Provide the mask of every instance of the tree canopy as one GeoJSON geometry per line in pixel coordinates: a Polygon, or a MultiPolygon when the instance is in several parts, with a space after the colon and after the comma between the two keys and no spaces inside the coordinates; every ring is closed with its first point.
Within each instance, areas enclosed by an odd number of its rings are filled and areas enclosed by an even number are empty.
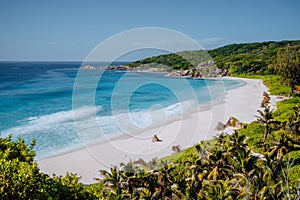
{"type": "Polygon", "coordinates": [[[300,81],[300,45],[295,45],[288,44],[286,47],[282,48],[277,52],[277,56],[275,60],[270,66],[270,68],[275,70],[282,78],[282,82],[286,83],[290,88],[290,97],[292,94],[296,84],[300,81]]]}
{"type": "Polygon", "coordinates": [[[215,61],[217,67],[221,69],[227,69],[233,74],[246,74],[250,75],[261,74],[259,75],[273,74],[277,71],[268,67],[277,58],[278,52],[285,48],[289,44],[295,46],[300,46],[300,40],[295,41],[286,41],[276,42],[272,41],[268,42],[257,42],[253,43],[237,44],[232,44],[222,47],[211,50],[202,50],[186,51],[175,53],[156,56],[149,58],[144,59],[134,62],[127,64],[131,67],[135,67],[151,63],[155,63],[170,67],[172,70],[187,69],[193,66],[195,67],[200,63],[208,61],[215,61]]]}

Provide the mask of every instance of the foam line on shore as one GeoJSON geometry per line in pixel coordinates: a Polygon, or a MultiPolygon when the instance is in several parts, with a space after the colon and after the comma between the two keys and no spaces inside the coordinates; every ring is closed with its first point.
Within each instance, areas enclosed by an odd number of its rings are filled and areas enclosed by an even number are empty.
{"type": "MultiPolygon", "coordinates": [[[[230,90],[224,95],[222,100],[198,112],[195,112],[186,117],[171,121],[160,127],[152,127],[138,133],[134,133],[112,138],[107,138],[107,140],[89,145],[87,143],[85,148],[79,149],[44,159],[38,161],[39,166],[42,171],[49,174],[63,175],[67,172],[76,173],[83,178],[80,180],[84,183],[91,183],[95,182],[94,178],[99,177],[99,169],[108,169],[113,165],[117,165],[122,162],[126,162],[141,158],[147,161],[155,157],[163,157],[171,154],[172,145],[180,145],[183,149],[200,142],[202,140],[211,138],[219,133],[214,129],[218,121],[225,123],[229,117],[233,116],[243,122],[248,123],[255,120],[255,116],[260,107],[263,91],[267,91],[267,89],[261,80],[247,79],[238,79],[246,82],[245,86],[230,90]],[[155,133],[164,141],[156,143],[152,142],[152,138],[155,133]]],[[[273,106],[278,99],[272,96],[271,101],[273,106]]]]}

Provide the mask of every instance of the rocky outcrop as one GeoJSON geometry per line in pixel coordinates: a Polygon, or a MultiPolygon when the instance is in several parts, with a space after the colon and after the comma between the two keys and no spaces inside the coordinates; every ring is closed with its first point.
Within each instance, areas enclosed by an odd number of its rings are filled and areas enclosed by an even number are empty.
{"type": "Polygon", "coordinates": [[[243,126],[242,122],[240,122],[237,118],[233,117],[230,117],[227,122],[226,125],[226,126],[230,126],[234,128],[241,129],[239,128],[243,128],[243,126]]]}
{"type": "Polygon", "coordinates": [[[221,77],[228,76],[230,75],[228,70],[224,69],[221,69],[216,66],[216,62],[211,60],[209,61],[199,63],[197,67],[196,66],[196,70],[200,72],[206,77],[221,77]]]}
{"type": "Polygon", "coordinates": [[[234,117],[230,117],[227,122],[226,124],[221,123],[223,122],[218,122],[215,128],[215,130],[220,131],[224,131],[227,127],[231,127],[236,129],[240,129],[244,127],[243,123],[238,120],[238,119],[234,117]]]}
{"type": "Polygon", "coordinates": [[[137,66],[139,67],[130,68],[129,71],[134,72],[166,72],[166,69],[162,67],[163,68],[158,67],[154,67],[142,66],[137,66]]]}
{"type": "Polygon", "coordinates": [[[180,77],[189,77],[193,78],[210,77],[219,77],[230,76],[230,74],[228,70],[226,69],[221,69],[217,68],[215,61],[206,61],[199,63],[196,67],[192,67],[188,69],[177,71],[169,73],[169,76],[180,77]]]}
{"type": "Polygon", "coordinates": [[[205,71],[200,69],[195,68],[191,68],[187,70],[186,70],[171,72],[167,75],[169,76],[178,77],[188,77],[193,78],[210,77],[219,77],[230,76],[230,75],[229,71],[225,69],[225,70],[217,68],[210,69],[205,71]]]}
{"type": "Polygon", "coordinates": [[[97,70],[97,68],[93,66],[89,65],[86,65],[84,66],[80,69],[87,70],[97,70]]]}
{"type": "Polygon", "coordinates": [[[224,69],[215,68],[217,69],[213,69],[209,70],[207,77],[221,77],[230,76],[230,74],[228,70],[226,69],[222,70],[224,69]]]}
{"type": "Polygon", "coordinates": [[[141,66],[135,67],[131,67],[124,65],[120,65],[122,66],[108,66],[107,65],[106,70],[121,70],[133,72],[165,72],[166,70],[164,68],[154,67],[141,66]]]}
{"type": "Polygon", "coordinates": [[[162,140],[157,137],[159,136],[155,135],[154,135],[152,139],[152,142],[161,142],[162,140]]]}
{"type": "Polygon", "coordinates": [[[209,61],[205,61],[198,64],[197,68],[207,68],[213,66],[217,65],[216,64],[216,62],[211,60],[209,61]]]}
{"type": "Polygon", "coordinates": [[[172,146],[172,153],[175,154],[182,152],[181,151],[181,146],[179,145],[175,145],[177,146],[172,146]]]}
{"type": "Polygon", "coordinates": [[[171,72],[167,75],[169,76],[176,77],[185,77],[200,78],[202,77],[202,73],[199,73],[201,72],[195,70],[195,68],[192,68],[188,70],[179,71],[171,72]]]}
{"type": "Polygon", "coordinates": [[[216,127],[215,130],[220,131],[221,131],[225,130],[227,126],[221,122],[218,122],[216,127]]]}
{"type": "Polygon", "coordinates": [[[142,158],[138,158],[140,159],[133,161],[133,165],[138,166],[145,166],[146,164],[146,163],[142,158]]]}
{"type": "MultiPolygon", "coordinates": [[[[206,61],[208,62],[203,62],[201,63],[196,67],[189,68],[189,69],[172,72],[169,73],[168,76],[177,77],[197,78],[208,77],[219,77],[230,76],[230,74],[228,70],[224,69],[220,69],[215,66],[215,62],[213,61],[206,61]]],[[[105,67],[100,67],[98,68],[90,65],[86,65],[81,68],[81,69],[88,70],[112,70],[136,72],[167,72],[171,70],[171,69],[164,66],[164,65],[145,64],[137,67],[130,67],[126,65],[112,65],[105,67]]]]}
{"type": "Polygon", "coordinates": [[[123,70],[127,71],[131,68],[129,66],[123,65],[118,66],[112,65],[110,66],[108,66],[104,69],[109,70],[123,70]]]}
{"type": "Polygon", "coordinates": [[[122,65],[118,66],[114,65],[103,67],[95,67],[91,65],[86,65],[82,67],[81,68],[81,69],[86,70],[125,70],[127,71],[131,68],[125,65],[122,65]]]}

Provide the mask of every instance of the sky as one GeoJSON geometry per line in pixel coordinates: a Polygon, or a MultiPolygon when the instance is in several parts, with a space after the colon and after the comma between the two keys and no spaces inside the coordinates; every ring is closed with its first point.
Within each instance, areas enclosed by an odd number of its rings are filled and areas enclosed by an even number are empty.
{"type": "MultiPolygon", "coordinates": [[[[0,0],[0,61],[81,61],[100,43],[110,37],[121,32],[136,28],[151,27],[158,27],[170,29],[183,33],[199,42],[206,49],[211,49],[233,43],[239,43],[267,41],[294,40],[300,40],[300,0],[253,0],[249,1],[235,0],[189,0],[184,1],[174,0],[170,1],[162,0],[134,0],[120,1],[112,0],[106,1],[96,0],[0,0]]],[[[138,59],[145,55],[135,54],[131,59],[138,59]]]]}

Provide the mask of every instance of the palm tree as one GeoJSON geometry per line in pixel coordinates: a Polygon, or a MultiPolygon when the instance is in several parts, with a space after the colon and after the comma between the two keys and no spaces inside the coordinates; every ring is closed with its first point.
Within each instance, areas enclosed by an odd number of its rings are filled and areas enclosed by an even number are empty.
{"type": "Polygon", "coordinates": [[[185,180],[186,182],[186,187],[185,191],[186,193],[186,197],[189,199],[197,199],[197,195],[202,186],[203,174],[204,173],[200,173],[201,167],[201,160],[197,160],[195,165],[188,166],[185,170],[186,171],[191,171],[191,175],[185,180]]]}
{"type": "Polygon", "coordinates": [[[160,199],[169,199],[167,198],[174,199],[180,199],[178,196],[179,192],[177,189],[176,184],[173,183],[172,178],[171,172],[174,170],[174,165],[170,164],[166,164],[168,163],[166,162],[161,161],[163,162],[163,166],[160,170],[155,173],[157,176],[157,186],[156,191],[153,195],[154,198],[158,197],[160,199]]]}
{"type": "Polygon", "coordinates": [[[237,130],[235,130],[233,134],[227,136],[227,140],[226,142],[228,146],[227,149],[227,151],[229,151],[234,154],[238,152],[238,150],[245,148],[247,148],[247,146],[246,139],[247,139],[245,135],[239,135],[237,130]]]}
{"type": "Polygon", "coordinates": [[[270,156],[272,157],[276,157],[277,160],[281,160],[283,157],[285,155],[291,151],[300,150],[300,144],[298,141],[294,141],[293,138],[289,137],[289,136],[285,131],[281,130],[279,130],[277,135],[279,135],[279,137],[278,141],[274,141],[273,144],[275,145],[269,148],[270,156]]]}
{"type": "Polygon", "coordinates": [[[265,142],[269,133],[269,131],[270,125],[274,124],[278,124],[279,122],[275,120],[274,120],[273,116],[273,112],[270,108],[270,106],[266,106],[264,109],[264,111],[258,110],[256,111],[258,112],[260,116],[256,116],[258,123],[259,121],[264,128],[264,133],[263,142],[265,142]]]}
{"type": "Polygon", "coordinates": [[[198,155],[200,159],[205,158],[208,154],[208,153],[210,150],[210,143],[206,141],[201,141],[199,145],[198,143],[195,147],[195,149],[198,153],[198,155]]]}
{"type": "Polygon", "coordinates": [[[134,182],[135,192],[139,195],[140,199],[153,199],[151,198],[156,191],[156,189],[158,186],[157,180],[158,180],[156,172],[148,171],[146,172],[137,174],[134,180],[133,177],[130,181],[134,182]]]}
{"type": "Polygon", "coordinates": [[[233,175],[234,171],[234,167],[232,164],[234,159],[232,154],[230,150],[230,144],[228,141],[229,136],[225,136],[219,141],[222,141],[222,143],[218,142],[217,143],[211,150],[208,155],[206,161],[203,162],[201,168],[202,171],[207,171],[207,174],[206,179],[208,180],[212,180],[225,179],[229,178],[233,175]]]}
{"type": "Polygon", "coordinates": [[[268,93],[264,91],[263,94],[263,99],[261,103],[261,106],[262,108],[267,107],[270,102],[270,97],[268,93]]]}
{"type": "Polygon", "coordinates": [[[101,175],[103,176],[102,181],[107,188],[106,189],[109,193],[114,195],[114,198],[121,198],[121,199],[126,196],[129,196],[124,193],[126,188],[127,188],[127,182],[126,178],[121,171],[119,171],[116,167],[112,167],[109,172],[105,170],[100,170],[101,175]]]}
{"type": "Polygon", "coordinates": [[[298,106],[293,109],[293,114],[289,116],[287,126],[288,124],[288,129],[289,131],[297,136],[300,136],[300,106],[299,108],[298,106]]]}
{"type": "Polygon", "coordinates": [[[220,200],[221,199],[236,199],[239,193],[239,190],[233,187],[233,185],[230,179],[225,179],[227,180],[208,181],[204,181],[203,187],[199,193],[198,196],[199,199],[220,200]]]}

